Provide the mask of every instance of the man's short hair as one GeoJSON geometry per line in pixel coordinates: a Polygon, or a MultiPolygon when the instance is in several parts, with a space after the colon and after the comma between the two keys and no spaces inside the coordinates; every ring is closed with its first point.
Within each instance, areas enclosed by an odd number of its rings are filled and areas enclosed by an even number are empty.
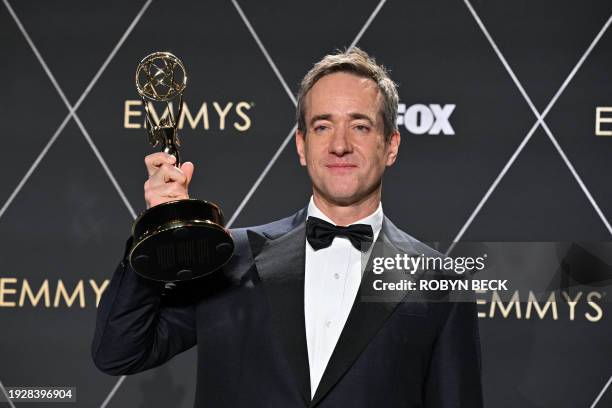
{"type": "Polygon", "coordinates": [[[389,76],[387,70],[383,65],[377,64],[375,59],[359,48],[353,48],[327,55],[313,66],[311,70],[307,73],[301,82],[297,100],[296,119],[298,128],[301,132],[306,133],[307,127],[305,120],[305,97],[317,81],[327,75],[338,72],[345,72],[373,80],[377,85],[382,95],[381,113],[383,118],[385,139],[388,140],[393,132],[397,130],[397,113],[399,98],[396,85],[389,76]]]}

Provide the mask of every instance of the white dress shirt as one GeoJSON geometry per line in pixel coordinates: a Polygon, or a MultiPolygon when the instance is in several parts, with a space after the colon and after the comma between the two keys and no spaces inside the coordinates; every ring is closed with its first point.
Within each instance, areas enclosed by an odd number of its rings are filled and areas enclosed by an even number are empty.
{"type": "MultiPolygon", "coordinates": [[[[329,247],[315,251],[306,240],[305,263],[304,308],[308,354],[310,371],[311,397],[313,397],[344,326],[356,296],[361,281],[362,273],[361,251],[353,247],[347,237],[337,236],[329,247]]],[[[373,230],[373,239],[375,243],[382,226],[383,216],[382,206],[380,202],[377,210],[368,216],[353,223],[356,224],[370,224],[373,230]]],[[[318,209],[311,197],[306,216],[313,216],[334,224],[331,220],[318,209]]]]}

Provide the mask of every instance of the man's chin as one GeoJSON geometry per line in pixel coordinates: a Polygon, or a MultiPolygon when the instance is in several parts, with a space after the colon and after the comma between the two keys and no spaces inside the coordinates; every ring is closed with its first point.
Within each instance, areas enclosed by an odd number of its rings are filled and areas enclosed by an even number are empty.
{"type": "Polygon", "coordinates": [[[330,203],[339,206],[351,206],[362,202],[372,196],[377,194],[377,190],[381,187],[380,183],[364,186],[363,180],[353,177],[352,178],[319,180],[320,183],[313,183],[313,189],[321,198],[330,203]]]}
{"type": "Polygon", "coordinates": [[[339,206],[350,206],[355,204],[359,202],[362,198],[356,191],[350,191],[343,190],[339,191],[329,191],[324,194],[324,198],[329,202],[339,206]]]}

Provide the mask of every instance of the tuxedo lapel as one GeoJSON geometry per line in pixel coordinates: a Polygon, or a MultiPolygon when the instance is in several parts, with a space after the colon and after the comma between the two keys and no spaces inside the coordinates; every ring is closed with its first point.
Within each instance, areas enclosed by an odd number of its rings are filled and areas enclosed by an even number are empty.
{"type": "MultiPolygon", "coordinates": [[[[372,273],[372,257],[370,257],[363,274],[359,290],[342,332],[334,350],[312,401],[311,407],[317,405],[322,399],[347,371],[359,356],[396,308],[400,301],[407,295],[407,291],[394,291],[390,297],[385,297],[385,302],[363,301],[362,297],[367,287],[379,276],[372,273]]],[[[393,224],[385,217],[383,221],[382,229],[375,245],[383,244],[389,247],[396,253],[416,254],[416,250],[412,246],[399,232],[393,224]]]]}
{"type": "Polygon", "coordinates": [[[263,235],[248,230],[249,240],[254,256],[254,260],[258,274],[269,302],[273,328],[296,379],[298,389],[306,404],[310,401],[310,381],[305,327],[304,308],[305,233],[304,214],[298,213],[291,222],[286,225],[288,231],[276,231],[271,235],[264,231],[263,235]]]}
{"type": "MultiPolygon", "coordinates": [[[[382,302],[368,302],[361,299],[365,289],[377,276],[372,273],[372,258],[368,260],[357,295],[343,330],[312,401],[310,397],[310,379],[304,311],[304,287],[306,235],[305,231],[306,207],[292,217],[276,223],[266,230],[247,230],[248,238],[257,272],[269,302],[274,333],[279,339],[287,360],[296,380],[296,385],[305,403],[313,408],[321,401],[352,365],[393,312],[397,306],[411,292],[395,291],[382,302]]],[[[419,250],[411,242],[418,242],[397,229],[385,216],[377,242],[391,248],[396,253],[418,254],[419,250]]]]}

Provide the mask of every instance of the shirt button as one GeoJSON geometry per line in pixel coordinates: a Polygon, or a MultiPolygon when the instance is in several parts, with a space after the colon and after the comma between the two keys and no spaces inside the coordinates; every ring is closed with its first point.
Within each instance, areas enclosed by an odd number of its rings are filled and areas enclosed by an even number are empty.
{"type": "Polygon", "coordinates": [[[327,328],[328,327],[329,328],[330,327],[332,322],[331,321],[327,321],[325,324],[327,328]]]}
{"type": "Polygon", "coordinates": [[[340,278],[340,275],[338,273],[334,273],[334,279],[336,279],[336,280],[340,278]]]}

